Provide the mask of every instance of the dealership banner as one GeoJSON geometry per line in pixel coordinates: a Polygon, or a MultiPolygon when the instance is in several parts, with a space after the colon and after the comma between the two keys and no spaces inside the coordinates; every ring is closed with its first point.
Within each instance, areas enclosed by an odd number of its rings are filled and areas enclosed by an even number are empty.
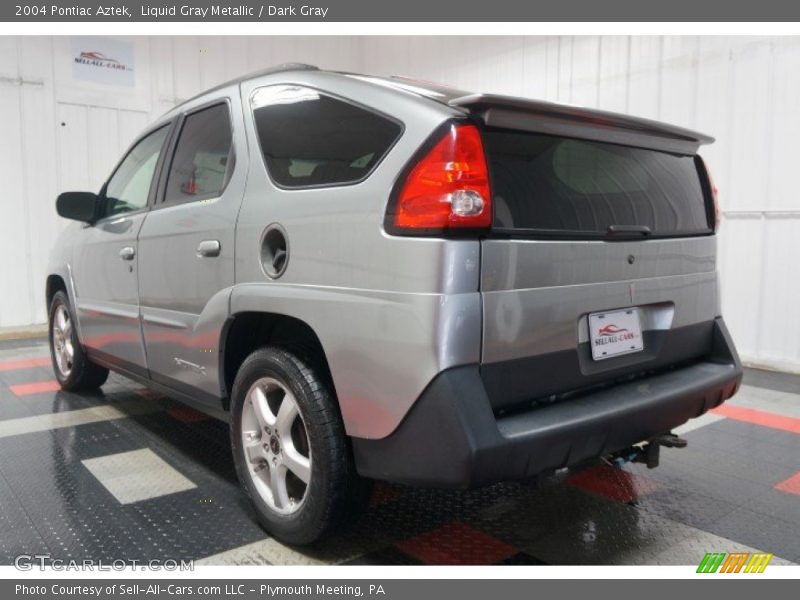
{"type": "MultiPolygon", "coordinates": [[[[697,581],[683,579],[597,580],[557,580],[501,579],[493,580],[451,579],[447,580],[413,579],[274,579],[266,577],[252,580],[211,580],[125,579],[49,580],[45,579],[21,581],[9,580],[0,581],[0,597],[9,600],[35,599],[40,600],[123,600],[127,598],[191,598],[195,600],[217,600],[226,596],[242,600],[304,600],[351,599],[398,600],[428,598],[470,600],[483,600],[487,598],[517,599],[539,597],[597,598],[624,597],[638,597],[650,600],[670,600],[697,594],[697,581]]],[[[705,593],[736,600],[757,594],[794,595],[792,579],[717,579],[705,593]]]]}
{"type": "Polygon", "coordinates": [[[105,37],[91,37],[76,37],[71,39],[72,53],[72,72],[75,79],[83,80],[96,83],[129,87],[134,87],[135,83],[134,70],[135,58],[133,44],[129,42],[105,37]]]}
{"type": "MultiPolygon", "coordinates": [[[[278,2],[259,0],[184,0],[180,1],[98,0],[14,0],[0,3],[0,22],[175,22],[179,21],[206,22],[578,22],[778,22],[800,21],[800,3],[783,0],[762,0],[755,2],[740,0],[675,0],[664,1],[620,0],[500,0],[405,0],[401,2],[384,2],[377,0],[285,0],[278,2]]],[[[454,33],[444,29],[441,33],[454,33]]]]}

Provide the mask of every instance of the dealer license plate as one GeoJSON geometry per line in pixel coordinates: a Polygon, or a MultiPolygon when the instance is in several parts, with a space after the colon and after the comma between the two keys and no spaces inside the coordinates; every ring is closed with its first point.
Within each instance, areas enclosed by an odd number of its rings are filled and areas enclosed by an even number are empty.
{"type": "Polygon", "coordinates": [[[595,313],[588,315],[590,343],[593,359],[597,361],[644,350],[644,345],[638,308],[629,308],[610,312],[595,313]]]}

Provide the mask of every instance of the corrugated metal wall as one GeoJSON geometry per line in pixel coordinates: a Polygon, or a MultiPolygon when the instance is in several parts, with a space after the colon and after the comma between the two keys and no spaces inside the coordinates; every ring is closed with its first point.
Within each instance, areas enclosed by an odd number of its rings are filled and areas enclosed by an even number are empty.
{"type": "Polygon", "coordinates": [[[123,147],[148,119],[204,88],[247,71],[286,61],[383,74],[405,74],[470,89],[529,96],[614,110],[665,120],[705,131],[717,137],[717,143],[703,150],[721,191],[724,218],[720,246],[724,311],[744,358],[751,363],[800,372],[800,318],[795,307],[800,297],[797,258],[800,254],[800,199],[796,190],[796,140],[800,139],[800,38],[700,37],[342,37],[202,38],[136,38],[139,69],[135,99],[72,90],[60,93],[59,63],[70,52],[64,38],[0,38],[0,176],[6,184],[0,215],[0,278],[4,292],[0,296],[0,327],[40,322],[44,319],[42,296],[44,257],[59,226],[51,204],[57,189],[98,187],[123,147]]]}

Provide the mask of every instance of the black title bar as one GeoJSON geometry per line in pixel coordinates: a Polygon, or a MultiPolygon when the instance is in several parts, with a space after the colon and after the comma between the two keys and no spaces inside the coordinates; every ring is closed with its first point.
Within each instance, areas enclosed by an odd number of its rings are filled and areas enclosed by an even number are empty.
{"type": "Polygon", "coordinates": [[[306,22],[607,22],[775,22],[800,21],[800,3],[783,0],[620,0],[402,0],[318,0],[270,2],[259,0],[220,1],[206,0],[163,1],[117,0],[28,0],[4,0],[0,5],[0,22],[306,22]]]}

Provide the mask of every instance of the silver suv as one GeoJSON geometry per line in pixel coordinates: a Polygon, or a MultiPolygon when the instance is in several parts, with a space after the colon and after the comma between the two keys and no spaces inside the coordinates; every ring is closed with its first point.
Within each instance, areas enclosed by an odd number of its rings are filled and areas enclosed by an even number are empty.
{"type": "Polygon", "coordinates": [[[219,86],[171,110],[145,132],[121,160],[99,193],[65,192],[56,200],[59,215],[77,221],[62,234],[51,257],[47,287],[53,367],[65,391],[100,387],[112,369],[230,423],[233,455],[239,476],[266,530],[286,542],[311,543],[363,502],[371,478],[428,486],[466,487],[535,476],[601,456],[657,463],[659,447],[684,444],[670,430],[734,395],[743,371],[720,313],[716,260],[715,191],[697,149],[712,138],[669,125],[615,114],[511,97],[475,94],[412,80],[323,71],[304,65],[285,65],[219,86]]]}

